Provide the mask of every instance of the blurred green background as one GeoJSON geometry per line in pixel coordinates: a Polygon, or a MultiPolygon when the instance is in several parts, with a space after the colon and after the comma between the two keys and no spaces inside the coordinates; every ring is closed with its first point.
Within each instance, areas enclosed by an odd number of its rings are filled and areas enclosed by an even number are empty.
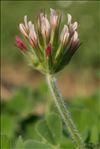
{"type": "MultiPolygon", "coordinates": [[[[57,113],[56,107],[52,105],[52,100],[50,95],[46,84],[45,79],[40,73],[30,68],[25,61],[22,54],[18,50],[15,45],[15,36],[20,34],[18,27],[19,23],[24,21],[23,20],[24,15],[28,15],[29,20],[36,21],[37,16],[41,9],[45,9],[49,15],[49,9],[52,8],[59,10],[63,12],[62,23],[67,22],[67,13],[71,14],[74,21],[79,21],[79,27],[78,29],[80,40],[82,43],[81,47],[76,52],[68,66],[58,76],[58,84],[63,96],[64,96],[69,107],[72,113],[72,115],[83,137],[84,141],[88,144],[91,149],[99,149],[100,145],[100,105],[100,95],[99,91],[100,83],[99,85],[100,79],[100,31],[100,1],[37,1],[2,1],[1,2],[1,64],[1,94],[2,100],[1,105],[1,122],[2,128],[0,133],[4,135],[2,138],[2,149],[10,149],[9,144],[8,137],[13,146],[13,148],[16,149],[22,148],[23,143],[17,138],[21,135],[24,140],[30,139],[34,139],[41,140],[35,131],[35,126],[39,120],[44,118],[46,114],[51,112],[57,113]],[[94,146],[94,148],[91,147],[94,146]]],[[[62,149],[73,149],[73,147],[69,141],[69,137],[63,127],[63,137],[61,145],[62,149]]],[[[40,132],[42,138],[45,134],[45,131],[40,132]]],[[[52,132],[56,134],[59,130],[52,132]]],[[[40,126],[40,130],[45,129],[40,126]]],[[[48,143],[49,138],[46,138],[48,143]]]]}

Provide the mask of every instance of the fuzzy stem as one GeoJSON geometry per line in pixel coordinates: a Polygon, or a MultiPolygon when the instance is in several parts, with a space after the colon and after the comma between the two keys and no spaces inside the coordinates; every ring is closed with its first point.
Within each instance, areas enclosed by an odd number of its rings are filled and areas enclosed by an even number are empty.
{"type": "Polygon", "coordinates": [[[68,109],[68,107],[67,109],[64,103],[64,100],[58,89],[56,84],[56,80],[54,76],[49,74],[48,73],[46,77],[47,79],[48,85],[51,92],[53,98],[60,114],[62,118],[62,119],[64,122],[68,131],[70,136],[72,139],[74,143],[74,145],[75,143],[77,147],[75,148],[80,149],[85,149],[85,147],[80,135],[71,117],[71,115],[68,109]]]}

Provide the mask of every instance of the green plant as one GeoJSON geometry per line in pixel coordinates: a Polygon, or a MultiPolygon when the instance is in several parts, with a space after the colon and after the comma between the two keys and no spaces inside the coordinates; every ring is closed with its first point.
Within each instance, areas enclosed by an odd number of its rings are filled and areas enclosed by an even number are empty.
{"type": "Polygon", "coordinates": [[[24,44],[22,40],[18,37],[16,37],[16,44],[19,49],[20,47],[21,52],[26,56],[30,64],[36,69],[43,73],[47,77],[47,81],[52,94],[54,100],[62,119],[64,122],[75,145],[78,149],[84,149],[85,147],[84,143],[72,119],[69,110],[65,107],[63,98],[60,94],[59,90],[57,88],[55,80],[54,75],[65,67],[68,63],[80,44],[77,31],[76,31],[78,24],[77,22],[72,23],[72,17],[69,13],[68,16],[68,21],[67,25],[64,25],[61,35],[59,30],[61,19],[61,15],[57,13],[54,9],[50,9],[51,12],[50,17],[50,24],[49,22],[46,14],[43,12],[40,13],[38,18],[37,25],[37,31],[35,31],[35,28],[31,21],[27,22],[27,16],[24,17],[24,24],[19,24],[19,28],[22,33],[24,36],[27,45],[24,44]]]}
{"type": "MultiPolygon", "coordinates": [[[[57,107],[58,111],[51,105],[51,109],[49,114],[45,114],[45,116],[38,116],[33,114],[32,110],[35,105],[36,107],[36,99],[40,102],[40,98],[44,95],[37,96],[32,90],[28,89],[23,89],[13,96],[11,100],[7,104],[3,103],[2,114],[1,120],[3,127],[1,134],[1,145],[2,149],[34,149],[74,149],[72,148],[83,149],[88,148],[94,149],[99,148],[100,144],[99,143],[99,135],[100,133],[98,124],[91,126],[92,118],[87,124],[86,118],[89,118],[91,114],[91,104],[87,102],[83,104],[71,103],[72,104],[65,103],[57,87],[56,82],[56,73],[63,69],[67,65],[74,53],[76,51],[80,44],[77,31],[76,32],[77,26],[77,22],[72,23],[72,18],[70,14],[68,14],[68,25],[65,25],[60,35],[59,36],[60,31],[59,31],[61,15],[56,12],[55,10],[51,9],[50,24],[45,13],[40,13],[38,20],[37,27],[37,31],[35,31],[35,28],[31,21],[27,22],[27,15],[24,19],[25,24],[20,24],[19,26],[20,30],[24,36],[25,44],[17,35],[16,40],[16,44],[20,49],[23,54],[34,68],[45,74],[51,93],[57,107]],[[65,105],[69,106],[74,119],[76,121],[80,131],[83,135],[82,139],[72,119],[71,115],[67,106],[65,105]],[[69,141],[72,140],[73,144],[69,141]]],[[[99,113],[97,109],[97,105],[95,105],[99,100],[96,102],[92,101],[95,109],[97,114],[95,118],[95,122],[99,123],[99,113]]]]}
{"type": "MultiPolygon", "coordinates": [[[[6,102],[2,101],[1,118],[1,148],[4,149],[19,149],[19,148],[23,149],[30,148],[34,149],[48,148],[53,149],[51,148],[70,149],[74,149],[74,145],[71,143],[70,138],[68,131],[63,123],[57,109],[55,107],[52,103],[49,109],[49,113],[45,114],[41,113],[41,115],[36,114],[33,113],[33,109],[36,107],[40,104],[45,104],[47,99],[45,95],[45,90],[46,86],[45,84],[41,84],[37,89],[33,91],[30,87],[20,89],[14,93],[12,97],[6,102]],[[21,103],[22,103],[25,108],[21,108],[21,103]],[[33,108],[28,108],[31,107],[33,108]]],[[[88,97],[76,97],[65,102],[65,106],[66,106],[66,102],[69,107],[72,114],[73,118],[77,125],[80,132],[81,132],[82,136],[87,148],[90,149],[99,149],[100,147],[100,130],[99,126],[100,122],[99,116],[100,118],[100,112],[99,108],[100,106],[99,92],[95,92],[92,96],[88,97]]]]}
{"type": "Polygon", "coordinates": [[[72,23],[72,17],[69,13],[68,16],[68,24],[63,26],[65,27],[63,29],[60,35],[59,27],[60,28],[61,15],[57,15],[59,14],[53,9],[50,9],[51,12],[50,17],[50,24],[49,22],[46,14],[42,12],[39,15],[37,23],[37,31],[35,31],[35,28],[31,21],[27,22],[27,16],[24,17],[24,24],[19,24],[19,28],[22,33],[31,47],[28,49],[27,47],[19,37],[16,37],[16,43],[17,47],[21,49],[22,53],[26,56],[32,66],[36,69],[42,72],[47,77],[47,81],[52,94],[54,100],[62,119],[64,122],[74,143],[75,143],[77,148],[81,149],[85,148],[84,142],[83,141],[75,125],[67,108],[65,107],[63,98],[62,97],[59,90],[57,89],[56,82],[54,77],[55,73],[56,73],[63,69],[68,63],[80,44],[77,31],[76,31],[78,24],[77,22],[72,23]]]}

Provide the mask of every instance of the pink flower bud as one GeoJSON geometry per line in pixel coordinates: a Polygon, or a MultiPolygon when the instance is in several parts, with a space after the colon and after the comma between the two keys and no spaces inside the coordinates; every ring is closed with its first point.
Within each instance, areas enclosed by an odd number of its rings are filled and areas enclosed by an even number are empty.
{"type": "Polygon", "coordinates": [[[28,22],[27,20],[27,16],[24,16],[24,24],[20,23],[22,24],[19,24],[19,28],[23,35],[28,39],[32,46],[33,47],[35,47],[37,43],[37,35],[35,31],[34,24],[33,25],[31,21],[28,22]]]}
{"type": "Polygon", "coordinates": [[[67,25],[64,25],[64,27],[61,33],[60,38],[61,42],[64,44],[66,44],[68,40],[69,36],[69,33],[67,25]]]}
{"type": "Polygon", "coordinates": [[[50,42],[47,46],[47,48],[45,49],[46,55],[46,57],[49,57],[51,54],[52,46],[51,48],[51,44],[50,42]]]}
{"type": "Polygon", "coordinates": [[[47,18],[47,16],[42,13],[40,13],[40,24],[41,30],[43,37],[44,37],[48,38],[50,31],[50,24],[47,18]]]}
{"type": "Polygon", "coordinates": [[[20,23],[22,24],[19,24],[19,28],[22,34],[27,38],[28,38],[28,33],[24,25],[25,24],[20,23]]]}
{"type": "Polygon", "coordinates": [[[74,34],[71,39],[71,49],[76,49],[76,47],[78,47],[80,43],[78,36],[78,34],[75,30],[74,34]]]}
{"type": "Polygon", "coordinates": [[[73,32],[74,31],[76,30],[78,26],[78,22],[74,22],[72,25],[73,32]]]}
{"type": "Polygon", "coordinates": [[[20,49],[22,50],[20,51],[26,52],[27,50],[26,46],[25,45],[21,39],[17,36],[16,37],[16,46],[20,49]]]}
{"type": "Polygon", "coordinates": [[[28,38],[29,29],[28,25],[27,16],[24,16],[24,24],[20,23],[19,26],[19,28],[23,35],[27,38],[28,38]]]}
{"type": "Polygon", "coordinates": [[[75,31],[73,37],[73,41],[76,41],[78,39],[78,35],[77,31],[75,31]]]}
{"type": "Polygon", "coordinates": [[[28,37],[30,42],[33,47],[35,47],[37,43],[37,36],[35,31],[34,24],[33,25],[31,21],[29,21],[28,25],[29,23],[29,37],[28,37]]]}
{"type": "Polygon", "coordinates": [[[50,16],[50,23],[52,27],[56,27],[57,26],[58,18],[58,14],[57,13],[54,9],[50,8],[51,13],[50,16]]]}

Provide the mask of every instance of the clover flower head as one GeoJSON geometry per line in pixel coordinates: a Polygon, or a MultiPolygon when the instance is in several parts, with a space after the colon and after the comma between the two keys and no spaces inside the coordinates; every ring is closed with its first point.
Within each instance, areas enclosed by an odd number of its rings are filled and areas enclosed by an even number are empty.
{"type": "Polygon", "coordinates": [[[50,20],[48,17],[44,12],[40,12],[40,13],[38,16],[37,22],[35,26],[32,22],[33,21],[28,21],[27,16],[24,17],[24,23],[20,23],[19,25],[19,29],[22,34],[24,38],[24,42],[17,36],[16,39],[16,46],[20,48],[22,52],[24,52],[33,67],[43,73],[48,73],[53,74],[58,72],[64,68],[68,63],[75,52],[78,48],[80,44],[80,40],[79,39],[77,30],[78,26],[78,24],[75,20],[75,22],[72,22],[72,17],[69,13],[67,16],[68,17],[67,22],[63,27],[62,30],[60,26],[61,22],[61,14],[59,13],[55,10],[51,8],[50,9],[50,20]],[[26,44],[24,44],[25,41],[26,44]]]}

